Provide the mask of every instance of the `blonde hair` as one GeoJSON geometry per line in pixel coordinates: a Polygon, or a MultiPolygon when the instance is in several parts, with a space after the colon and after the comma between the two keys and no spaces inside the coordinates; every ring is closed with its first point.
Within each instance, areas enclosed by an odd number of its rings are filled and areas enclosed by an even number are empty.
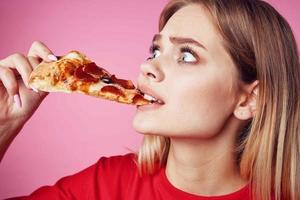
{"type": "MultiPolygon", "coordinates": [[[[276,200],[282,199],[287,200],[295,200],[300,197],[300,113],[300,70],[298,50],[291,28],[284,18],[268,3],[258,0],[173,0],[168,3],[160,15],[159,30],[163,28],[172,15],[182,7],[192,4],[200,4],[208,10],[217,29],[223,38],[223,45],[230,55],[239,71],[240,79],[247,84],[259,80],[259,86],[258,105],[255,116],[239,135],[237,139],[237,160],[240,167],[241,175],[250,181],[253,199],[262,200],[270,200],[273,194],[276,200]]],[[[155,166],[165,166],[170,144],[169,138],[151,135],[145,135],[138,156],[138,163],[142,173],[151,174],[156,170],[155,166]]]]}

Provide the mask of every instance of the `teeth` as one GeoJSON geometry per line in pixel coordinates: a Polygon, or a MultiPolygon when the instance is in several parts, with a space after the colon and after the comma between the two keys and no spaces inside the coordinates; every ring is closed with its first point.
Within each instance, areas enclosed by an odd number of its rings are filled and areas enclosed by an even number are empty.
{"type": "Polygon", "coordinates": [[[147,94],[144,94],[144,98],[150,101],[157,101],[155,98],[147,94]]]}
{"type": "Polygon", "coordinates": [[[161,100],[155,98],[147,94],[144,94],[144,98],[151,102],[152,103],[164,104],[165,103],[161,100]]]}

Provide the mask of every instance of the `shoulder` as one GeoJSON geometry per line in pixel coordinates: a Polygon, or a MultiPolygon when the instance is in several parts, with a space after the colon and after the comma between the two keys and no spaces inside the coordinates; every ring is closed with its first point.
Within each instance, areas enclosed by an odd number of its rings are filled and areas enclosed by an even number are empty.
{"type": "Polygon", "coordinates": [[[96,171],[100,173],[103,178],[106,177],[110,177],[110,179],[114,178],[118,179],[123,178],[128,178],[133,176],[137,174],[138,172],[138,168],[136,162],[136,155],[132,153],[128,154],[108,157],[101,157],[97,163],[96,164],[96,171]]]}
{"type": "Polygon", "coordinates": [[[101,157],[97,163],[100,167],[112,169],[118,168],[131,167],[137,166],[136,163],[136,155],[132,153],[128,153],[130,154],[112,156],[108,157],[101,157]]]}
{"type": "Polygon", "coordinates": [[[44,186],[38,189],[25,199],[68,199],[76,197],[76,199],[110,199],[109,196],[113,195],[117,197],[113,199],[120,199],[118,195],[122,195],[125,191],[119,191],[123,188],[127,188],[130,182],[133,178],[138,172],[135,162],[136,157],[135,154],[128,154],[124,155],[108,157],[101,157],[96,163],[81,171],[69,176],[64,177],[57,181],[55,185],[51,186],[44,186]]]}

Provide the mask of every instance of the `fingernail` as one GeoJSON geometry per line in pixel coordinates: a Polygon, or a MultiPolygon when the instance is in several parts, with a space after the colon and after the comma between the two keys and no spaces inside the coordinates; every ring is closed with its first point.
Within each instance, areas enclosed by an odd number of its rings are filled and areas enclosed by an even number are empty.
{"type": "Polygon", "coordinates": [[[31,88],[32,90],[37,93],[40,92],[38,90],[32,87],[31,88]]]}
{"type": "Polygon", "coordinates": [[[47,56],[49,60],[56,61],[58,60],[57,57],[52,54],[50,54],[47,56]]]}
{"type": "Polygon", "coordinates": [[[20,109],[21,107],[21,102],[20,98],[18,94],[17,94],[15,95],[14,96],[14,101],[17,105],[20,109]]]}

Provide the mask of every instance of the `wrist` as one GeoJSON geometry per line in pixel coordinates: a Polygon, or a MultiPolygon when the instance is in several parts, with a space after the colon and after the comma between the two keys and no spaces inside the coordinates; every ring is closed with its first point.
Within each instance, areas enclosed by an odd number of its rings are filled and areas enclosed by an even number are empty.
{"type": "Polygon", "coordinates": [[[14,139],[14,138],[20,131],[23,127],[24,124],[15,120],[15,121],[2,124],[0,124],[0,142],[1,144],[6,143],[14,139]]]}
{"type": "Polygon", "coordinates": [[[20,131],[22,129],[23,125],[23,124],[15,122],[11,123],[0,124],[0,163],[6,151],[14,139],[20,131]]]}

